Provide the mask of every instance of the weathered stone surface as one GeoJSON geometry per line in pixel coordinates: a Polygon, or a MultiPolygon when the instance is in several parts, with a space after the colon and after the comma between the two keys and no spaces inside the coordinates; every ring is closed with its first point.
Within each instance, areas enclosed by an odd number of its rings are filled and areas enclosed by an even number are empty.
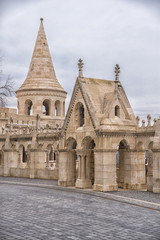
{"type": "Polygon", "coordinates": [[[66,117],[65,116],[65,106],[66,92],[57,80],[50,53],[43,25],[42,18],[32,58],[27,77],[21,87],[17,90],[18,114],[15,109],[3,108],[0,109],[0,130],[2,134],[0,136],[0,175],[10,176],[51,179],[58,179],[59,186],[74,186],[78,188],[92,188],[96,191],[116,191],[118,187],[128,189],[147,189],[156,193],[160,193],[160,119],[154,119],[154,126],[151,125],[151,115],[147,116],[147,125],[143,119],[140,127],[140,117],[135,117],[131,106],[120,81],[120,68],[118,63],[115,68],[115,80],[104,80],[93,78],[85,78],[83,72],[83,61],[80,59],[78,63],[79,71],[79,75],[76,81],[66,117]],[[149,162],[144,163],[146,157],[149,162]]]}

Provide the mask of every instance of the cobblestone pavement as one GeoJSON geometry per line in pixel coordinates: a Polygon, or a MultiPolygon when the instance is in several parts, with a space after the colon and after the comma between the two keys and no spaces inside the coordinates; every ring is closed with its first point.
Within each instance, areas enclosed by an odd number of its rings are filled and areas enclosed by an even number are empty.
{"type": "Polygon", "coordinates": [[[0,240],[25,240],[29,239],[34,240],[52,240],[50,239],[63,240],[84,240],[90,239],[119,240],[160,240],[160,212],[158,211],[130,205],[124,203],[116,202],[111,200],[103,199],[97,197],[75,192],[60,191],[59,189],[39,188],[34,186],[6,184],[0,184],[0,240]]]}

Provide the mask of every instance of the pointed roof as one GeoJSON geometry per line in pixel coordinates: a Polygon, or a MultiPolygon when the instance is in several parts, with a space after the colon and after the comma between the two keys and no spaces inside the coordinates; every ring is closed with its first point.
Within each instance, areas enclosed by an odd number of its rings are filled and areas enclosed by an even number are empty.
{"type": "Polygon", "coordinates": [[[64,90],[58,81],[56,77],[56,76],[52,61],[48,45],[43,24],[43,18],[40,18],[41,21],[37,38],[29,69],[27,77],[24,82],[18,90],[17,92],[21,91],[30,90],[40,90],[38,89],[48,90],[61,91],[65,92],[64,90]]]}
{"type": "Polygon", "coordinates": [[[82,78],[78,77],[75,86],[70,103],[63,127],[63,131],[66,131],[70,120],[70,116],[72,113],[74,105],[76,101],[75,100],[77,95],[78,89],[80,89],[91,119],[93,126],[95,130],[102,129],[103,131],[118,130],[126,130],[125,126],[128,126],[128,129],[133,129],[136,125],[136,120],[133,112],[127,97],[122,86],[121,86],[119,90],[120,98],[118,97],[118,93],[115,91],[116,87],[116,82],[111,80],[105,80],[90,78],[82,78]],[[125,116],[123,118],[115,117],[110,117],[111,108],[113,108],[116,101],[119,101],[119,103],[124,112],[125,116]]]}

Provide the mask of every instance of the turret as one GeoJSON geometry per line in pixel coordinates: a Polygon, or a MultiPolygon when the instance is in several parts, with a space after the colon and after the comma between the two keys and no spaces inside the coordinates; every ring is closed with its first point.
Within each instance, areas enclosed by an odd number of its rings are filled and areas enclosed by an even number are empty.
{"type": "Polygon", "coordinates": [[[62,87],[58,81],[56,77],[55,71],[53,65],[46,37],[43,24],[43,20],[41,17],[41,21],[37,38],[29,69],[28,74],[24,82],[20,88],[16,91],[18,102],[18,115],[35,115],[39,114],[40,118],[48,118],[58,120],[64,120],[65,114],[65,107],[66,91],[62,87]]]}

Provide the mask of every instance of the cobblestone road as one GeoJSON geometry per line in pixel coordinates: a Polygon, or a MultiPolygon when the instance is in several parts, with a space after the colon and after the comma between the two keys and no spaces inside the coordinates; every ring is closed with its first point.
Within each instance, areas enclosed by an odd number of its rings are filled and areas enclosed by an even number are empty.
{"type": "Polygon", "coordinates": [[[59,240],[63,239],[64,240],[70,239],[71,240],[84,240],[89,239],[122,240],[160,240],[160,212],[158,211],[152,210],[113,201],[105,199],[101,199],[95,196],[91,196],[79,193],[44,188],[40,188],[33,186],[25,186],[6,184],[0,184],[0,240],[12,240],[16,239],[23,240],[27,239],[36,240],[49,240],[54,239],[59,240]]]}

